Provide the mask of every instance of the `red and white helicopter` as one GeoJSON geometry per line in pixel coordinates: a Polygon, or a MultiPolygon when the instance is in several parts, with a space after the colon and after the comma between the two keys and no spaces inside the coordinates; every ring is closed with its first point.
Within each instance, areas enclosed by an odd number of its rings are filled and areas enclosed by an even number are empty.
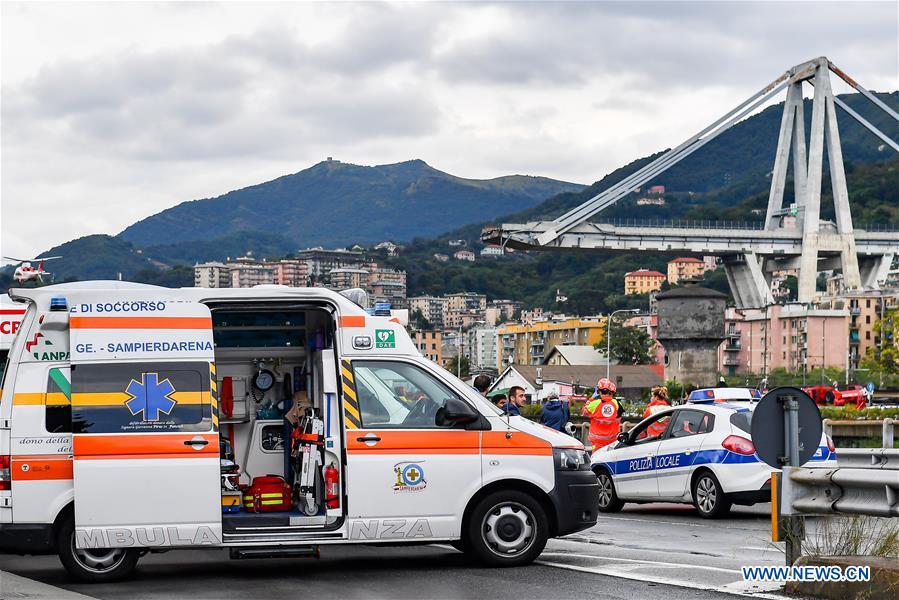
{"type": "Polygon", "coordinates": [[[22,283],[36,279],[43,282],[43,276],[47,275],[52,277],[51,273],[44,270],[44,262],[48,260],[62,258],[61,256],[52,256],[33,259],[20,259],[9,257],[1,257],[5,260],[11,261],[18,264],[13,276],[15,281],[22,283]],[[37,268],[33,267],[31,263],[39,261],[37,268]]]}

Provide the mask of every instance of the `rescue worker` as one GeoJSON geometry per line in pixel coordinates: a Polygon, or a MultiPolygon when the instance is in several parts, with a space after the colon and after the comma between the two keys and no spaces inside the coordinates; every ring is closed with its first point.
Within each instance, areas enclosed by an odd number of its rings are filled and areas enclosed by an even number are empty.
{"type": "MultiPolygon", "coordinates": [[[[647,418],[670,406],[668,391],[667,387],[663,386],[654,386],[651,390],[651,400],[644,411],[643,418],[647,418]]],[[[667,419],[659,419],[647,428],[647,435],[650,437],[659,437],[664,431],[667,424],[667,419]]]]}
{"type": "Polygon", "coordinates": [[[612,443],[616,440],[621,428],[620,418],[621,409],[619,403],[613,398],[618,386],[607,378],[601,378],[597,384],[597,391],[592,400],[583,407],[582,414],[590,418],[590,427],[588,436],[594,452],[600,448],[612,443]]]}

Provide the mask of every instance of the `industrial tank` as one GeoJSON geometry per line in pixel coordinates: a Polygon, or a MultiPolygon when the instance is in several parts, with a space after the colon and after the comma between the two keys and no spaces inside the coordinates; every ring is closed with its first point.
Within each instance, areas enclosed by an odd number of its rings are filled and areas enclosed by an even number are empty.
{"type": "Polygon", "coordinates": [[[724,339],[725,329],[725,312],[727,296],[717,291],[702,287],[695,283],[688,284],[657,295],[658,329],[657,338],[667,352],[665,372],[667,380],[674,380],[683,384],[692,384],[698,387],[712,387],[717,383],[718,349],[724,339]]]}

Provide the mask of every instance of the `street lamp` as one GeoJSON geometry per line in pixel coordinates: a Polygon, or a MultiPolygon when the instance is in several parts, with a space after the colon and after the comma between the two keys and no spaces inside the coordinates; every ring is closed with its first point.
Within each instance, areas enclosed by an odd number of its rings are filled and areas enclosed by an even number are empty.
{"type": "Polygon", "coordinates": [[[611,325],[615,314],[620,313],[625,313],[636,314],[640,312],[639,309],[620,309],[612,312],[609,316],[607,322],[606,334],[607,340],[607,369],[606,378],[610,379],[610,365],[611,357],[610,352],[611,330],[611,325]]]}

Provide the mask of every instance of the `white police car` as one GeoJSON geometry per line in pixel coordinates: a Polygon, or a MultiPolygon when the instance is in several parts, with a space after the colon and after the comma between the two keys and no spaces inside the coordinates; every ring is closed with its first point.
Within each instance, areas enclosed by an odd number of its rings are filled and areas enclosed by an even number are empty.
{"type": "MultiPolygon", "coordinates": [[[[625,502],[692,502],[702,517],[713,518],[725,514],[733,504],[749,505],[770,501],[770,477],[772,468],[760,460],[750,439],[750,421],[759,392],[736,388],[717,388],[693,392],[687,403],[660,411],[645,419],[628,432],[619,434],[618,441],[596,451],[592,456],[591,467],[597,476],[600,488],[599,509],[603,512],[618,512],[625,502]]],[[[823,434],[821,444],[809,466],[836,467],[836,457],[832,441],[823,434]]]]}

